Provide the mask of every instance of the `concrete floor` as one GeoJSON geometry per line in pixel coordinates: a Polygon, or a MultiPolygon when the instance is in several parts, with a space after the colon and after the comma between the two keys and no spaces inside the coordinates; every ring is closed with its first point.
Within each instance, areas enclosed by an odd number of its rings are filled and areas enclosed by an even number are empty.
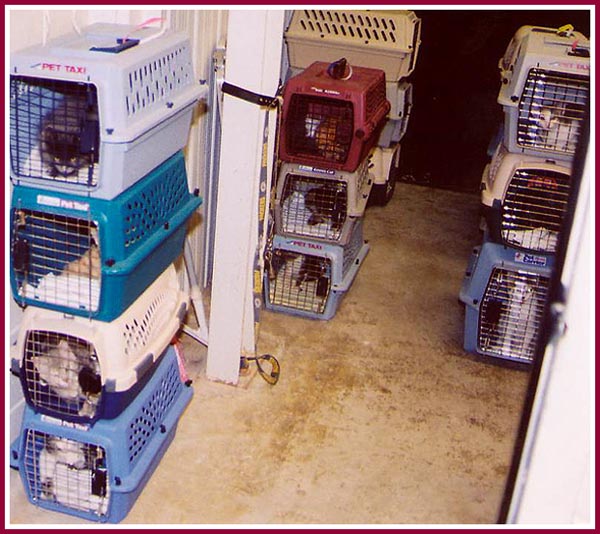
{"type": "MultiPolygon", "coordinates": [[[[272,387],[255,374],[243,380],[240,388],[207,381],[204,377],[205,349],[184,337],[190,373],[195,376],[195,396],[180,422],[175,439],[124,523],[169,524],[492,524],[496,522],[529,373],[483,362],[462,350],[463,312],[457,298],[469,252],[478,239],[478,196],[399,184],[392,202],[385,208],[368,208],[364,232],[372,248],[333,321],[322,322],[263,312],[258,352],[275,354],[281,365],[281,379],[272,387]]],[[[70,516],[45,511],[28,504],[17,472],[10,471],[10,510],[12,523],[87,523],[70,516]]]]}

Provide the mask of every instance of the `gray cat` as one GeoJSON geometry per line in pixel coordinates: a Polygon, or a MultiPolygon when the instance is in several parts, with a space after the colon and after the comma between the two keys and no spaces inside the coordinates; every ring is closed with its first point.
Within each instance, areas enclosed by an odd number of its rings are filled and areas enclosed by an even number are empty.
{"type": "Polygon", "coordinates": [[[94,104],[90,105],[84,93],[77,95],[65,95],[60,104],[46,116],[43,122],[40,134],[40,147],[42,161],[51,177],[65,178],[77,177],[81,169],[94,164],[97,160],[98,132],[98,119],[94,104]]]}

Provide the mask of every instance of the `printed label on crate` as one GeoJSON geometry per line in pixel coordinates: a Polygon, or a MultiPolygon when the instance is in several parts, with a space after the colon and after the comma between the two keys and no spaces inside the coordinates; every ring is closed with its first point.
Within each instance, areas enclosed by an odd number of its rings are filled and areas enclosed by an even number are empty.
{"type": "Polygon", "coordinates": [[[70,428],[86,431],[90,430],[90,425],[83,424],[79,423],[70,422],[59,418],[50,416],[45,414],[41,414],[41,420],[48,423],[70,428]]]}
{"type": "Polygon", "coordinates": [[[581,70],[590,71],[590,65],[586,63],[580,64],[582,63],[577,63],[558,61],[552,61],[554,62],[549,62],[548,67],[559,68],[574,70],[581,70]]]}
{"type": "Polygon", "coordinates": [[[311,172],[321,174],[334,175],[336,171],[335,170],[327,169],[322,169],[310,166],[300,164],[298,168],[299,168],[299,170],[311,172]]]}
{"type": "Polygon", "coordinates": [[[88,69],[84,66],[73,65],[69,65],[46,62],[41,62],[31,66],[32,69],[37,69],[50,72],[57,73],[61,72],[65,73],[76,74],[80,74],[85,75],[88,69]]]}
{"type": "Polygon", "coordinates": [[[321,88],[313,86],[311,86],[311,90],[318,93],[335,95],[339,95],[342,94],[338,91],[330,89],[321,88]]]}
{"type": "Polygon", "coordinates": [[[294,240],[290,240],[286,242],[291,245],[294,245],[299,247],[313,249],[322,250],[323,246],[319,244],[304,241],[294,240]]]}
{"type": "Polygon", "coordinates": [[[526,253],[516,252],[513,259],[517,262],[530,265],[541,266],[546,266],[548,260],[544,256],[540,256],[526,253]]]}
{"type": "Polygon", "coordinates": [[[37,200],[38,204],[48,206],[56,207],[73,210],[82,211],[89,211],[90,207],[89,203],[70,200],[44,195],[37,195],[37,200]]]}

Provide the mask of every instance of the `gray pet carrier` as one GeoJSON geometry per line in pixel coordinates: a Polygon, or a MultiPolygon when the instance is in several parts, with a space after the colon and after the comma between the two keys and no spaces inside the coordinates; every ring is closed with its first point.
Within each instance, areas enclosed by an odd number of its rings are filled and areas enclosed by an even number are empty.
{"type": "Polygon", "coordinates": [[[75,33],[54,39],[44,46],[38,45],[11,54],[10,75],[10,144],[11,178],[15,183],[112,199],[186,145],[194,106],[204,91],[194,77],[189,39],[183,34],[169,31],[162,33],[156,28],[136,29],[127,25],[95,24],[84,29],[81,35],[75,33]]]}

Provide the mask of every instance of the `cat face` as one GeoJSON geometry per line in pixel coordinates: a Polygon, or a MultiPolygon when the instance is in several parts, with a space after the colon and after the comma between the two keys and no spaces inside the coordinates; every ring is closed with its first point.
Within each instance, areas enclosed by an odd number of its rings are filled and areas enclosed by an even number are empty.
{"type": "Polygon", "coordinates": [[[49,173],[54,177],[61,176],[65,178],[76,175],[83,166],[91,163],[90,158],[85,155],[80,153],[80,143],[77,133],[71,132],[66,129],[62,130],[56,127],[48,126],[42,131],[42,141],[43,155],[48,166],[49,173]]]}

